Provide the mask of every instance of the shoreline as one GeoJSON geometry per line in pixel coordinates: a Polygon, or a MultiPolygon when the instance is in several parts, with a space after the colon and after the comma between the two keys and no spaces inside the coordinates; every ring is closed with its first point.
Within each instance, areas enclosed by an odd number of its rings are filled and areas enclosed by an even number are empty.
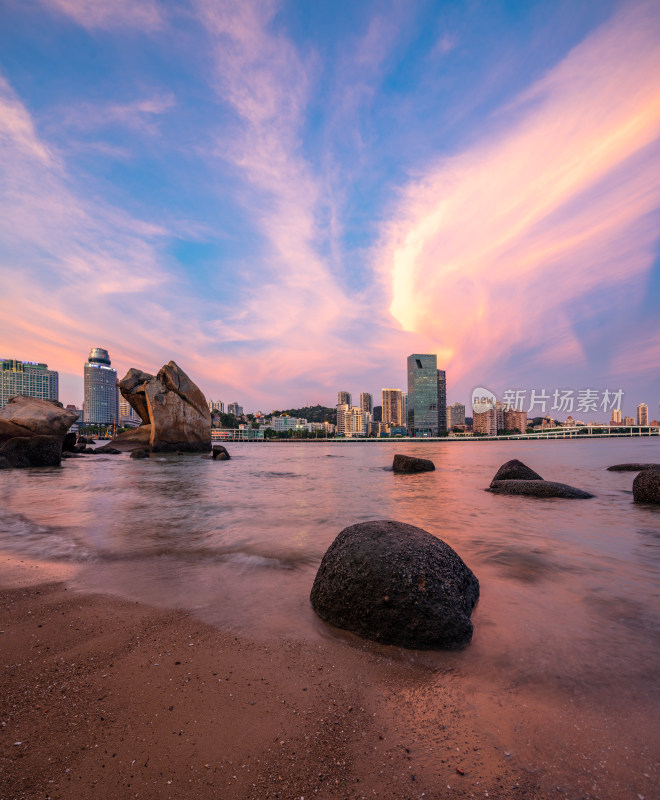
{"type": "Polygon", "coordinates": [[[390,798],[394,800],[448,797],[541,800],[552,797],[625,798],[633,791],[650,798],[657,776],[640,756],[636,764],[623,764],[625,746],[608,744],[608,768],[597,760],[605,742],[588,743],[552,697],[515,688],[503,690],[482,677],[466,674],[458,666],[434,667],[409,658],[407,652],[347,639],[262,641],[209,626],[186,612],[165,610],[100,594],[80,593],[67,585],[58,566],[1,558],[0,622],[3,755],[0,759],[0,798],[18,800],[93,797],[185,798],[390,798]]]}

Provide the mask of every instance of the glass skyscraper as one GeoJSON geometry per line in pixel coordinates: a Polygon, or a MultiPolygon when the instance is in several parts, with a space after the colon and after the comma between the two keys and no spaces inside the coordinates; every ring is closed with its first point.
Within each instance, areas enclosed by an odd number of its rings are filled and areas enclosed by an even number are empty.
{"type": "Polygon", "coordinates": [[[21,361],[13,359],[0,359],[0,408],[4,407],[11,397],[19,394],[42,399],[59,400],[58,393],[58,371],[49,370],[46,363],[21,361]]]}
{"type": "MultiPolygon", "coordinates": [[[[440,374],[437,368],[437,356],[433,354],[411,354],[407,360],[408,398],[407,407],[407,423],[408,435],[416,437],[438,436],[439,427],[439,413],[445,416],[444,402],[440,410],[439,401],[440,374]]],[[[443,421],[442,430],[447,423],[443,421]]],[[[442,372],[443,380],[446,373],[442,372]]]]}
{"type": "Polygon", "coordinates": [[[84,403],[83,416],[85,425],[107,425],[119,423],[119,393],[117,385],[117,373],[111,366],[110,358],[107,350],[100,348],[92,348],[87,362],[84,366],[84,403]]]}

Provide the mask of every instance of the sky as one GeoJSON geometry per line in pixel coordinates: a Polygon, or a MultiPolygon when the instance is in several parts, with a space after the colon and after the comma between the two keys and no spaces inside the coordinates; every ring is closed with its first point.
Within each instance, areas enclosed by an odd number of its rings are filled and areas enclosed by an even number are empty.
{"type": "Polygon", "coordinates": [[[382,387],[406,389],[406,357],[412,353],[438,353],[438,366],[447,371],[447,402],[469,402],[473,389],[624,391],[624,413],[645,401],[657,419],[660,390],[660,3],[605,0],[379,2],[239,0],[0,0],[0,357],[46,362],[60,373],[60,401],[81,405],[83,364],[91,347],[106,347],[120,378],[132,366],[152,373],[173,358],[210,398],[238,402],[249,411],[336,403],[337,390],[372,392],[378,404],[382,387]]]}

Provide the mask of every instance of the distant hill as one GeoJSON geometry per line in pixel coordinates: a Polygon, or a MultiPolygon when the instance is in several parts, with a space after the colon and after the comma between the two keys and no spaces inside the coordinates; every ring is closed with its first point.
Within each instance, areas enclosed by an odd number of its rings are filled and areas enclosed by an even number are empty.
{"type": "Polygon", "coordinates": [[[278,411],[273,411],[272,416],[288,415],[288,416],[307,419],[310,422],[322,422],[327,421],[336,425],[336,409],[319,405],[314,406],[278,411]]]}

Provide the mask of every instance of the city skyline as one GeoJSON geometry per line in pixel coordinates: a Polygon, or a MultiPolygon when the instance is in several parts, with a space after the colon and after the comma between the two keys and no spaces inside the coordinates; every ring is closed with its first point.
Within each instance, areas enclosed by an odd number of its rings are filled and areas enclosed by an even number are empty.
{"type": "Polygon", "coordinates": [[[489,386],[499,397],[507,388],[623,389],[626,414],[660,397],[660,258],[660,85],[660,9],[656,3],[602,1],[516,4],[313,4],[146,0],[141,4],[32,0],[3,5],[0,29],[0,275],[3,284],[2,357],[44,362],[59,372],[59,397],[65,404],[82,401],[81,354],[98,345],[108,349],[120,377],[132,366],[152,373],[172,358],[194,376],[207,395],[255,409],[331,400],[342,384],[378,397],[382,387],[406,387],[405,360],[410,352],[433,353],[448,376],[447,402],[466,401],[475,385],[489,386]]]}

